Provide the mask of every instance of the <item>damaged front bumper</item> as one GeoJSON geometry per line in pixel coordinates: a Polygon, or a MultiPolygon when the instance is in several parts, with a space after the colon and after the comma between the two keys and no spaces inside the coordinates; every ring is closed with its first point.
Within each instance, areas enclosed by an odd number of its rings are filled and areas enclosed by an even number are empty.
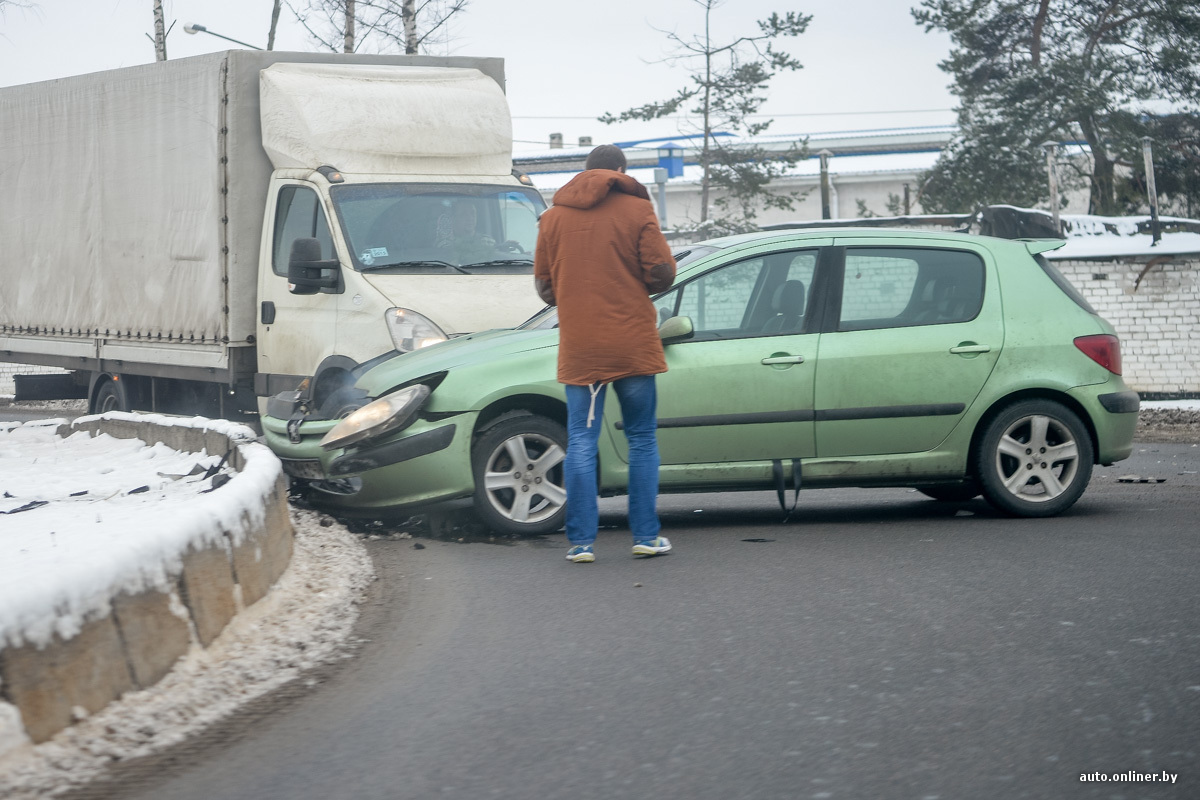
{"type": "Polygon", "coordinates": [[[470,457],[471,434],[477,414],[468,412],[437,420],[418,419],[403,430],[377,439],[369,439],[343,449],[324,450],[319,443],[340,420],[308,420],[296,417],[280,418],[269,414],[263,418],[264,439],[283,464],[285,472],[319,490],[328,504],[358,510],[387,510],[408,508],[472,495],[474,488],[470,457]]]}

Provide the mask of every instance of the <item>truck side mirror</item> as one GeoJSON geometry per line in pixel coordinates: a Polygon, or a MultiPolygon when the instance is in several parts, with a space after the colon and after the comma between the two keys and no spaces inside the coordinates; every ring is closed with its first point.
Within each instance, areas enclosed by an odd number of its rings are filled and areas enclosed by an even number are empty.
{"type": "Polygon", "coordinates": [[[336,288],[338,284],[338,276],[337,271],[341,268],[338,260],[321,260],[321,243],[315,238],[298,238],[293,241],[288,266],[288,281],[292,284],[291,293],[305,295],[314,294],[323,288],[336,288]],[[329,271],[328,275],[322,275],[323,271],[329,271]]]}

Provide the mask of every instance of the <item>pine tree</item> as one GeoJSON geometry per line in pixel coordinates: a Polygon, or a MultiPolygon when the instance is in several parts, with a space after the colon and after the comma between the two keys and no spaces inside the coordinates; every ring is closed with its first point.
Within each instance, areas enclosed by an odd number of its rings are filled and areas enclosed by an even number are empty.
{"type": "Polygon", "coordinates": [[[719,43],[713,36],[713,12],[723,4],[720,0],[692,0],[704,10],[704,32],[688,39],[673,32],[664,32],[675,49],[667,60],[690,65],[690,82],[672,98],[601,116],[599,121],[609,124],[622,121],[659,119],[674,114],[685,105],[701,119],[696,132],[702,134],[699,161],[702,169],[699,229],[713,234],[755,229],[758,210],[763,207],[791,209],[798,194],[772,192],[767,186],[808,153],[806,147],[794,145],[784,151],[771,151],[714,136],[719,130],[751,137],[764,133],[773,121],[752,121],[765,100],[770,81],[778,72],[802,69],[800,61],[774,47],[780,39],[800,36],[812,17],[795,12],[775,13],[757,23],[758,33],[719,43]],[[710,210],[718,213],[710,219],[710,210]]]}
{"type": "MultiPolygon", "coordinates": [[[[923,207],[937,211],[960,211],[997,201],[1032,206],[1048,197],[1041,143],[1085,141],[1090,151],[1087,172],[1079,176],[1089,187],[1091,211],[1102,215],[1119,211],[1117,167],[1135,163],[1118,135],[1125,121],[1164,100],[1193,111],[1200,103],[1200,5],[1193,0],[923,0],[913,14],[919,25],[949,32],[954,47],[941,68],[954,77],[952,88],[960,101],[958,134],[928,177],[921,194],[923,207]]],[[[1078,161],[1063,160],[1067,180],[1078,161]]]]}

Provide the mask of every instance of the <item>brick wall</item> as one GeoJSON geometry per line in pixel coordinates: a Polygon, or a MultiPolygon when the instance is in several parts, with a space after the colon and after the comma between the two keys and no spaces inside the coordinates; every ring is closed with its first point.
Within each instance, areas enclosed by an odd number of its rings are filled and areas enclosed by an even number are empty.
{"type": "Polygon", "coordinates": [[[1200,394],[1200,279],[1200,257],[1187,260],[1181,259],[1155,265],[1137,282],[1145,263],[1116,261],[1055,261],[1056,266],[1081,292],[1099,313],[1115,327],[1121,340],[1124,378],[1131,387],[1144,394],[1200,394]]]}

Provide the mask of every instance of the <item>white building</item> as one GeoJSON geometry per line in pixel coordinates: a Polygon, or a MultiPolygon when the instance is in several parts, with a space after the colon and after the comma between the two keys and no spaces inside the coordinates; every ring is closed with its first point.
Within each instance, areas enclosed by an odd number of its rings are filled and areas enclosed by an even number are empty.
{"type": "MultiPolygon", "coordinates": [[[[845,219],[861,217],[860,202],[869,215],[890,216],[889,202],[899,214],[924,214],[920,201],[920,175],[934,165],[941,151],[957,129],[953,126],[931,126],[799,135],[776,135],[756,137],[753,143],[767,150],[782,150],[807,143],[809,157],[770,185],[775,194],[798,194],[792,210],[761,209],[757,221],[762,226],[824,218],[821,188],[821,153],[826,152],[829,180],[828,219],[845,219]]],[[[629,164],[628,172],[649,189],[667,231],[699,222],[701,169],[697,162],[699,137],[672,137],[615,143],[625,151],[629,164]],[[659,194],[665,186],[665,214],[659,194]],[[669,177],[655,170],[677,173],[669,177]]],[[[549,204],[555,191],[581,171],[592,144],[587,139],[574,148],[563,148],[555,137],[547,151],[515,157],[516,166],[527,173],[549,204]]],[[[1070,197],[1065,213],[1086,212],[1087,197],[1070,197]]]]}

